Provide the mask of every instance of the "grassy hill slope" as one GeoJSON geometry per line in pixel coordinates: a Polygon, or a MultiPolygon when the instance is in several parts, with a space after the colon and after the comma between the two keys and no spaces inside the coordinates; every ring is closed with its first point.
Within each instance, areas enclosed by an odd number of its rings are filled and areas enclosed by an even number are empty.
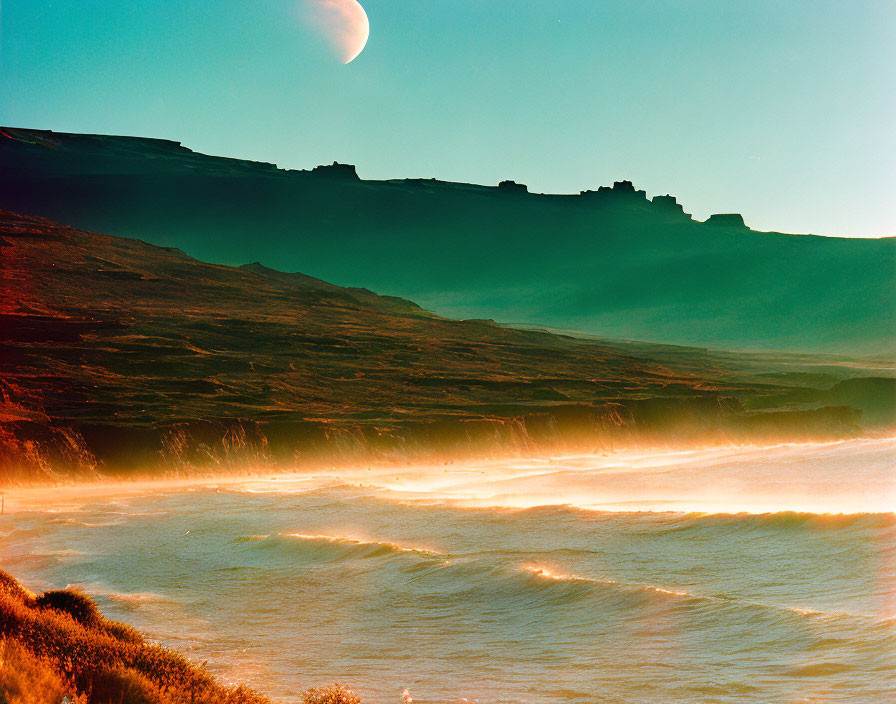
{"type": "Polygon", "coordinates": [[[445,460],[469,455],[532,454],[650,443],[703,443],[849,436],[858,433],[863,408],[877,424],[891,423],[892,363],[847,361],[830,358],[712,353],[702,349],[593,340],[501,327],[489,321],[457,321],[436,316],[405,300],[337,286],[304,275],[286,274],[257,265],[231,267],[201,262],[180,252],[134,240],[90,233],[34,217],[1,212],[0,221],[0,465],[0,483],[103,474],[214,472],[247,467],[291,467],[329,462],[445,460]]]}
{"type": "Polygon", "coordinates": [[[578,195],[542,195],[511,187],[487,187],[422,179],[363,181],[349,168],[330,167],[307,171],[284,171],[272,165],[197,154],[174,142],[136,138],[64,134],[7,128],[0,130],[0,207],[45,216],[74,226],[179,248],[202,260],[235,265],[256,261],[281,270],[301,272],[336,283],[408,298],[439,314],[573,329],[603,337],[739,349],[836,352],[843,354],[881,354],[896,348],[896,241],[801,236],[751,231],[733,217],[694,223],[671,198],[648,199],[626,182],[578,195]]]}

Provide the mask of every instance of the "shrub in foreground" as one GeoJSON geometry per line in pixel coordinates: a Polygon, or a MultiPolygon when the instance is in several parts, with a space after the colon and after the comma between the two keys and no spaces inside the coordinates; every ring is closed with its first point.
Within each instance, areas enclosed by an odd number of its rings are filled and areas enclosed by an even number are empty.
{"type": "Polygon", "coordinates": [[[360,704],[361,700],[352,690],[337,683],[326,687],[309,689],[303,692],[303,704],[360,704]]]}
{"type": "MultiPolygon", "coordinates": [[[[88,596],[70,589],[48,591],[41,595],[33,594],[7,573],[0,570],[0,704],[198,704],[271,704],[270,700],[246,688],[225,686],[177,653],[148,642],[132,627],[107,620],[88,596]]],[[[327,687],[306,690],[302,695],[304,704],[360,704],[360,698],[349,688],[335,684],[327,687]]]]}
{"type": "MultiPolygon", "coordinates": [[[[55,704],[61,702],[70,690],[48,662],[35,657],[32,653],[13,641],[3,640],[0,644],[0,704],[55,704]]],[[[69,701],[73,704],[86,704],[86,699],[70,697],[69,701]]]]}
{"type": "Polygon", "coordinates": [[[271,704],[268,699],[245,688],[225,686],[178,654],[148,642],[133,628],[106,620],[89,597],[71,590],[51,591],[39,596],[32,594],[6,573],[0,571],[0,704],[59,704],[66,698],[74,704],[271,704]]]}

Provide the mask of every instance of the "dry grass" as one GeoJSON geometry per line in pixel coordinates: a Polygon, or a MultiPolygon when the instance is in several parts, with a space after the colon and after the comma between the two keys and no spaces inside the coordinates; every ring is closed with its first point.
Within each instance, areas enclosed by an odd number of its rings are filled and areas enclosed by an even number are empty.
{"type": "Polygon", "coordinates": [[[360,704],[361,700],[355,692],[344,686],[337,683],[326,687],[309,689],[303,692],[303,704],[360,704]]]}
{"type": "Polygon", "coordinates": [[[0,644],[0,704],[45,704],[62,702],[65,696],[69,695],[69,701],[73,704],[86,704],[86,697],[71,697],[71,690],[47,660],[38,658],[27,649],[13,641],[3,640],[0,644]]]}
{"type": "Polygon", "coordinates": [[[245,688],[225,686],[178,654],[148,642],[133,628],[106,620],[88,597],[73,591],[52,591],[36,596],[25,589],[14,579],[0,570],[0,704],[54,704],[66,698],[74,704],[270,704],[268,699],[245,688]]]}
{"type": "MultiPolygon", "coordinates": [[[[56,590],[37,595],[29,591],[10,575],[0,570],[0,704],[271,704],[269,699],[243,687],[230,687],[219,684],[211,676],[176,653],[148,642],[132,627],[105,619],[90,598],[74,590],[56,590]]],[[[335,684],[326,687],[306,690],[302,695],[304,704],[360,704],[360,698],[349,688],[335,684]]]]}

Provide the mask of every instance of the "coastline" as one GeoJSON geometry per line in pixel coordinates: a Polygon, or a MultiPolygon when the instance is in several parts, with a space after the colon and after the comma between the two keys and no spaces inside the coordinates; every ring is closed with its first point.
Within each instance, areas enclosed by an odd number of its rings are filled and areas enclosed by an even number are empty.
{"type": "Polygon", "coordinates": [[[125,425],[82,426],[8,423],[0,440],[0,488],[7,486],[89,480],[93,478],[133,479],[220,476],[248,471],[265,474],[296,470],[313,471],[322,467],[380,466],[389,468],[449,462],[478,462],[515,457],[550,457],[645,449],[726,446],[766,446],[783,442],[823,442],[893,433],[889,427],[863,428],[860,424],[861,412],[843,405],[804,410],[745,411],[735,399],[709,397],[688,399],[648,399],[601,405],[556,405],[504,417],[461,417],[403,422],[336,422],[330,421],[270,422],[241,418],[189,421],[152,427],[125,425]]]}
{"type": "Polygon", "coordinates": [[[686,457],[715,452],[732,458],[743,452],[772,451],[788,448],[802,449],[829,448],[852,443],[892,443],[896,449],[896,434],[881,433],[838,439],[692,445],[688,447],[646,446],[623,448],[596,453],[575,452],[546,456],[525,456],[516,454],[489,458],[448,460],[441,463],[402,463],[382,464],[354,463],[288,470],[260,471],[232,470],[219,473],[177,477],[119,477],[93,478],[81,481],[73,480],[0,486],[5,515],[22,512],[37,504],[45,506],[50,502],[61,509],[79,505],[85,500],[134,497],[183,491],[231,487],[248,484],[267,484],[303,482],[309,490],[331,486],[336,482],[357,482],[359,486],[369,486],[378,479],[401,476],[406,482],[436,472],[460,471],[473,472],[509,464],[576,462],[662,458],[686,457]],[[465,469],[448,470],[444,467],[463,463],[465,469]]]}

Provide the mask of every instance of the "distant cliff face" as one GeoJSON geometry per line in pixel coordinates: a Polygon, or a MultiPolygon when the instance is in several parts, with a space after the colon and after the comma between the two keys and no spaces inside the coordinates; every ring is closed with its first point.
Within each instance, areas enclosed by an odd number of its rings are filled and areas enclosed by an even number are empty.
{"type": "Polygon", "coordinates": [[[742,215],[738,213],[727,213],[725,214],[713,214],[707,219],[706,224],[719,227],[742,228],[747,228],[742,215]]]}
{"type": "Polygon", "coordinates": [[[505,180],[498,183],[498,188],[507,191],[521,193],[528,193],[528,188],[525,184],[521,184],[516,182],[512,180],[505,180]]]}
{"type": "Polygon", "coordinates": [[[355,165],[345,164],[341,164],[335,161],[330,165],[321,165],[312,169],[312,173],[319,176],[337,180],[352,181],[359,181],[355,165]]]}
{"type": "Polygon", "coordinates": [[[628,180],[571,196],[530,194],[519,184],[491,187],[427,180],[361,181],[351,166],[338,164],[307,171],[283,171],[272,165],[201,155],[170,141],[6,129],[0,132],[0,207],[47,216],[68,224],[175,247],[205,260],[237,265],[248,262],[297,271],[345,286],[362,286],[386,294],[405,297],[441,314],[582,331],[603,337],[758,350],[811,350],[843,353],[888,354],[896,347],[896,240],[859,240],[761,233],[748,229],[738,215],[715,215],[705,223],[694,222],[672,196],[648,198],[628,180]]]}
{"type": "Polygon", "coordinates": [[[676,197],[668,194],[666,195],[656,195],[651,201],[654,205],[672,215],[679,215],[690,218],[689,214],[685,213],[682,205],[678,203],[676,197]]]}

